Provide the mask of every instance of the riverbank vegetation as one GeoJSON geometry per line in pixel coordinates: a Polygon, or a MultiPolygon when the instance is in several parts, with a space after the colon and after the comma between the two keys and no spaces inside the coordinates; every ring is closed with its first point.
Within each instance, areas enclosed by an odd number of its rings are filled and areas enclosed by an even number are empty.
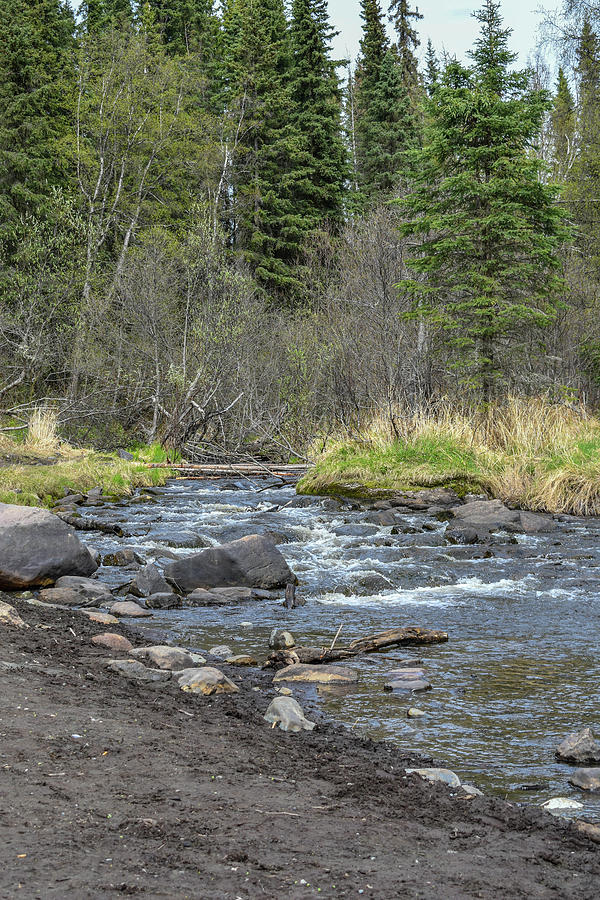
{"type": "MultiPolygon", "coordinates": [[[[335,435],[364,438],[378,419],[392,435],[401,411],[415,422],[424,410],[468,408],[475,421],[505,407],[503,398],[540,396],[595,411],[600,400],[600,358],[598,184],[600,133],[600,3],[570,2],[548,29],[547,47],[556,49],[563,64],[554,79],[539,47],[533,67],[519,72],[499,3],[485,0],[476,15],[480,33],[466,62],[418,48],[428,24],[409,2],[360,0],[363,30],[358,59],[339,64],[331,58],[331,28],[324,0],[230,0],[225,4],[171,0],[88,0],[77,13],[63,0],[7,0],[0,28],[0,424],[8,436],[23,433],[35,409],[52,411],[61,437],[73,447],[115,448],[160,443],[165,453],[190,459],[309,458],[335,435]]],[[[476,453],[469,441],[448,444],[445,423],[439,437],[461,478],[498,477],[495,444],[476,453]]],[[[400,481],[433,464],[424,444],[401,464],[400,481]]],[[[579,449],[569,464],[578,476],[593,478],[593,451],[579,449]]],[[[46,494],[40,486],[21,486],[4,468],[1,488],[46,494]]],[[[528,486],[536,504],[544,491],[528,486]]],[[[464,428],[459,415],[451,435],[464,428]]]]}
{"type": "Polygon", "coordinates": [[[600,419],[589,414],[583,404],[554,404],[544,400],[511,398],[484,411],[462,410],[452,403],[445,403],[426,411],[394,414],[392,429],[387,419],[376,419],[360,434],[351,439],[341,437],[319,456],[315,466],[300,482],[298,488],[301,493],[367,495],[435,486],[452,486],[459,494],[483,492],[526,509],[593,515],[600,515],[600,419]]]}

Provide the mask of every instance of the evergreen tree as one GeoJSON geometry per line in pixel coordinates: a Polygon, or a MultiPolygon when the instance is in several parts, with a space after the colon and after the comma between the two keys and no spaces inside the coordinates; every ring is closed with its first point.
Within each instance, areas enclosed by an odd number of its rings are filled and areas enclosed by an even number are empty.
{"type": "Polygon", "coordinates": [[[425,60],[425,85],[429,96],[431,97],[438,83],[440,75],[440,68],[438,59],[434,48],[431,39],[428,39],[425,60]]]}
{"type": "Polygon", "coordinates": [[[334,230],[342,224],[344,189],[347,174],[347,158],[341,132],[341,98],[335,63],[330,59],[329,50],[332,34],[327,11],[327,0],[293,0],[290,33],[292,58],[290,74],[290,97],[291,101],[289,138],[290,168],[284,176],[284,186],[294,212],[285,230],[287,243],[300,254],[309,236],[328,226],[334,230]]]}
{"type": "Polygon", "coordinates": [[[556,91],[551,112],[551,121],[554,168],[553,174],[556,181],[564,182],[575,159],[575,145],[576,115],[575,102],[562,66],[559,70],[556,91]]]}
{"type": "Polygon", "coordinates": [[[91,33],[112,26],[119,26],[132,21],[133,15],[131,0],[84,0],[79,9],[79,14],[87,32],[91,33]]]}
{"type": "Polygon", "coordinates": [[[166,47],[169,53],[177,55],[199,54],[205,64],[219,62],[216,58],[219,24],[214,11],[214,0],[150,0],[166,47]]]}
{"type": "Polygon", "coordinates": [[[4,243],[5,252],[10,253],[18,239],[19,230],[25,216],[34,214],[43,219],[45,204],[53,188],[69,179],[69,160],[65,145],[65,137],[73,121],[73,87],[74,19],[68,6],[59,0],[0,0],[0,238],[4,243]]]}
{"type": "Polygon", "coordinates": [[[418,165],[415,189],[401,204],[407,220],[402,233],[422,238],[410,264],[423,277],[406,285],[415,296],[415,314],[440,326],[456,352],[456,363],[470,384],[480,387],[486,401],[515,364],[515,354],[529,327],[540,327],[551,321],[559,285],[557,249],[566,235],[560,211],[554,203],[554,190],[540,179],[541,162],[528,150],[539,133],[549,102],[547,93],[529,88],[529,73],[509,71],[516,57],[508,48],[509,30],[503,28],[498,2],[488,0],[476,15],[481,32],[471,55],[474,64],[469,69],[451,62],[432,98],[427,102],[428,139],[424,148],[415,154],[418,165]]]}
{"type": "Polygon", "coordinates": [[[392,0],[389,9],[389,19],[393,23],[397,36],[397,41],[395,46],[400,62],[402,73],[403,83],[415,101],[419,88],[418,60],[415,54],[420,44],[416,30],[413,24],[424,18],[417,9],[411,10],[409,0],[392,0]]]}

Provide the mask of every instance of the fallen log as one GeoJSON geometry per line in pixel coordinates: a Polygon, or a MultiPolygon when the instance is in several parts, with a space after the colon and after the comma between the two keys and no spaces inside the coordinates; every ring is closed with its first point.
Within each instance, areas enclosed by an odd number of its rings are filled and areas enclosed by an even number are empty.
{"type": "Polygon", "coordinates": [[[357,639],[349,644],[346,650],[358,653],[368,653],[395,646],[433,644],[447,642],[448,636],[447,632],[426,629],[414,626],[392,629],[363,638],[357,639]]]}
{"type": "Polygon", "coordinates": [[[416,626],[411,626],[390,630],[363,638],[357,639],[345,647],[296,647],[290,650],[283,650],[271,653],[262,667],[278,669],[288,665],[299,663],[308,664],[323,664],[339,662],[350,659],[360,654],[374,652],[387,648],[397,646],[434,644],[448,641],[448,633],[441,631],[424,629],[416,626]]]}
{"type": "Polygon", "coordinates": [[[150,468],[163,468],[182,473],[194,473],[196,477],[206,476],[211,477],[227,475],[237,475],[258,477],[263,476],[275,476],[279,477],[294,476],[299,476],[305,473],[309,467],[304,464],[293,464],[289,465],[279,464],[264,465],[250,464],[187,464],[153,463],[146,466],[150,468]]]}
{"type": "Polygon", "coordinates": [[[55,513],[59,518],[67,524],[77,530],[86,531],[97,531],[122,537],[130,536],[119,527],[120,526],[103,522],[93,518],[87,518],[72,516],[65,513],[55,513]]]}

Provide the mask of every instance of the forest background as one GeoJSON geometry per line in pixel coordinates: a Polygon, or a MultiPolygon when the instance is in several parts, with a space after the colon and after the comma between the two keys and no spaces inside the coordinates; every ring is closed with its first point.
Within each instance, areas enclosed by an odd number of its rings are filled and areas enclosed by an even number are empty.
{"type": "Polygon", "coordinates": [[[476,15],[480,32],[466,65],[429,45],[419,65],[416,8],[401,0],[384,9],[378,0],[360,0],[363,32],[357,61],[332,60],[327,0],[144,0],[90,0],[75,10],[61,0],[0,0],[0,412],[5,433],[22,434],[34,410],[51,409],[69,440],[109,448],[156,440],[189,456],[240,452],[302,457],[310,443],[341,431],[355,436],[375,418],[398,437],[408,416],[438,406],[486,408],[508,396],[545,396],[551,403],[597,405],[600,394],[600,231],[600,3],[568,0],[559,15],[546,21],[548,44],[563,64],[555,75],[544,61],[544,47],[532,47],[533,68],[518,72],[499,3],[486,0],[476,15]]]}

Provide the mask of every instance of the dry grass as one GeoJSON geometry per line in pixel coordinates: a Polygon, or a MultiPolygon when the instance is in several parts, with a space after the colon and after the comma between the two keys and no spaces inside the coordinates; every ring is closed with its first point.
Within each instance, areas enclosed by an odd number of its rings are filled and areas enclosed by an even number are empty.
{"type": "Polygon", "coordinates": [[[339,439],[331,443],[314,468],[300,483],[299,490],[314,493],[339,491],[349,483],[372,490],[402,489],[451,483],[460,490],[484,490],[493,496],[531,509],[582,514],[600,514],[600,421],[582,405],[553,403],[544,398],[509,398],[502,403],[483,411],[460,408],[448,402],[439,404],[434,408],[411,413],[399,411],[391,417],[375,417],[367,429],[351,441],[339,439]]]}
{"type": "Polygon", "coordinates": [[[47,453],[58,450],[61,443],[58,433],[58,417],[56,412],[52,409],[39,407],[34,409],[29,419],[27,427],[27,434],[25,442],[25,448],[33,451],[39,451],[47,453]]]}

